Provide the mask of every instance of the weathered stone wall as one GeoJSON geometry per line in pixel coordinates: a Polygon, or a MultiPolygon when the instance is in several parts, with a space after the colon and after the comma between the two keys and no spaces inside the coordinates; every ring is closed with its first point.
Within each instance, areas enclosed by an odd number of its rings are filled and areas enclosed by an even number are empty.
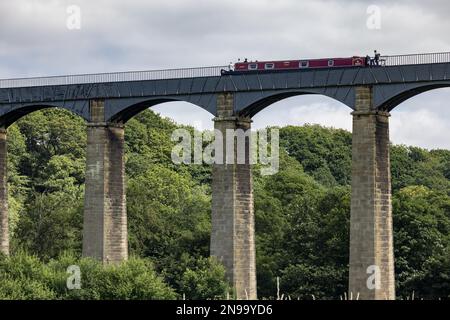
{"type": "Polygon", "coordinates": [[[125,177],[124,160],[124,126],[116,124],[108,124],[104,122],[104,101],[92,101],[90,107],[91,121],[87,127],[87,142],[85,194],[84,222],[83,233],[83,256],[93,257],[106,263],[117,263],[128,258],[127,216],[126,209],[125,177]]]}
{"type": "Polygon", "coordinates": [[[389,147],[389,113],[373,110],[372,91],[371,87],[357,87],[356,92],[356,110],[353,114],[352,171],[352,184],[350,235],[350,258],[349,291],[354,298],[359,295],[359,299],[395,299],[393,241],[390,168],[389,147]],[[376,281],[368,278],[379,268],[379,288],[370,289],[370,284],[376,284],[376,281]]]}
{"type": "MultiPolygon", "coordinates": [[[[218,116],[215,120],[215,129],[221,131],[223,135],[223,164],[213,164],[212,181],[212,223],[211,246],[211,255],[216,257],[225,265],[227,276],[235,290],[238,299],[257,299],[256,284],[254,224],[252,177],[248,148],[246,148],[245,164],[237,164],[236,141],[234,151],[234,164],[226,164],[226,130],[250,129],[250,120],[246,118],[239,118],[234,116],[233,107],[233,94],[224,94],[217,96],[218,116]]],[[[250,141],[246,139],[247,147],[250,141]]]]}
{"type": "Polygon", "coordinates": [[[9,228],[8,199],[7,176],[7,132],[5,128],[0,128],[0,252],[9,255],[9,228]]]}

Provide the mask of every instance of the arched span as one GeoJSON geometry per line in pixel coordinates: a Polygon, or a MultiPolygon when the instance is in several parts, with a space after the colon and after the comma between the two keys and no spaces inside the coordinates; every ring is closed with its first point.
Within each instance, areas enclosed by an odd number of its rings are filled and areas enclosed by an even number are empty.
{"type": "MultiPolygon", "coordinates": [[[[38,104],[32,104],[8,105],[2,105],[2,111],[0,114],[0,127],[8,128],[10,126],[15,122],[21,118],[33,112],[44,109],[51,108],[57,108],[67,110],[81,117],[88,122],[88,111],[87,102],[84,102],[82,107],[71,106],[67,106],[52,103],[38,104]]],[[[81,104],[81,100],[77,104],[81,104]]]]}
{"type": "Polygon", "coordinates": [[[331,92],[317,90],[299,91],[298,90],[294,91],[291,90],[280,93],[264,94],[261,98],[261,94],[257,97],[249,97],[245,98],[250,101],[244,108],[240,108],[238,104],[237,110],[238,116],[252,117],[264,109],[272,104],[277,102],[294,96],[307,95],[319,95],[327,97],[335,100],[347,106],[352,109],[352,105],[349,101],[354,101],[354,90],[351,88],[344,91],[335,90],[331,92]]]}
{"type": "Polygon", "coordinates": [[[388,99],[383,102],[378,106],[378,110],[391,111],[400,104],[405,101],[415,96],[425,92],[437,89],[443,88],[450,87],[450,82],[448,83],[443,83],[427,85],[417,86],[404,91],[388,99]]]}
{"type": "Polygon", "coordinates": [[[105,99],[105,117],[107,122],[125,123],[134,116],[143,111],[156,105],[168,102],[186,102],[203,109],[214,115],[216,108],[216,95],[210,95],[206,96],[191,96],[181,97],[177,96],[173,97],[169,96],[167,97],[145,98],[109,99],[105,99]]]}

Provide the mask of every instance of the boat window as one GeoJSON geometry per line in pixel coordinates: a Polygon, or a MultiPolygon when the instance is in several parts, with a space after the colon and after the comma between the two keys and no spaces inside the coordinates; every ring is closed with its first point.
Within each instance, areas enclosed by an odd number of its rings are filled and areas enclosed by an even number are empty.
{"type": "Polygon", "coordinates": [[[248,69],[251,70],[256,70],[258,69],[258,65],[256,63],[252,63],[248,65],[248,69]]]}
{"type": "Polygon", "coordinates": [[[328,59],[328,66],[330,67],[334,66],[334,60],[330,59],[329,61],[328,59]]]}
{"type": "Polygon", "coordinates": [[[274,63],[266,63],[265,65],[265,69],[274,69],[274,63]]]}
{"type": "Polygon", "coordinates": [[[309,66],[309,61],[301,61],[299,65],[300,68],[308,68],[309,66]]]}

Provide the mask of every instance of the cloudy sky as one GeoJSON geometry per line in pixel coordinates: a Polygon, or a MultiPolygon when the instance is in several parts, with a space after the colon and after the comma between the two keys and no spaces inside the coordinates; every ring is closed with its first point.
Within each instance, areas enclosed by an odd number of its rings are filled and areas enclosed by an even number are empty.
{"type": "MultiPolygon", "coordinates": [[[[139,70],[217,65],[224,65],[239,58],[266,60],[367,55],[377,48],[383,54],[395,54],[450,51],[450,18],[450,0],[420,0],[369,1],[361,0],[97,0],[1,0],[0,5],[0,78],[139,70]],[[81,10],[81,29],[71,29],[66,26],[72,16],[66,9],[73,4],[81,10]],[[374,5],[380,10],[379,28],[373,28],[374,17],[368,7],[374,5]]],[[[392,142],[431,148],[450,148],[450,89],[439,89],[419,95],[399,105],[391,114],[391,138],[392,142]]],[[[281,101],[265,109],[254,117],[254,126],[315,123],[351,130],[351,117],[349,108],[329,98],[321,96],[298,96],[281,101]]],[[[200,128],[212,128],[211,115],[195,106],[185,103],[166,103],[153,109],[181,123],[192,124],[200,128]]]]}

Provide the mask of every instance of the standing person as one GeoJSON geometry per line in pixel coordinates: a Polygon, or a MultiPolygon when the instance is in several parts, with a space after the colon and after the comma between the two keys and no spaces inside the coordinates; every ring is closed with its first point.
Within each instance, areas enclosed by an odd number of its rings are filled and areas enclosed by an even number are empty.
{"type": "Polygon", "coordinates": [[[377,52],[377,50],[374,50],[375,55],[374,60],[375,58],[375,63],[378,67],[379,64],[380,58],[380,53],[377,52]]]}
{"type": "Polygon", "coordinates": [[[365,65],[367,66],[371,65],[371,60],[369,55],[366,55],[365,60],[365,65]]]}

